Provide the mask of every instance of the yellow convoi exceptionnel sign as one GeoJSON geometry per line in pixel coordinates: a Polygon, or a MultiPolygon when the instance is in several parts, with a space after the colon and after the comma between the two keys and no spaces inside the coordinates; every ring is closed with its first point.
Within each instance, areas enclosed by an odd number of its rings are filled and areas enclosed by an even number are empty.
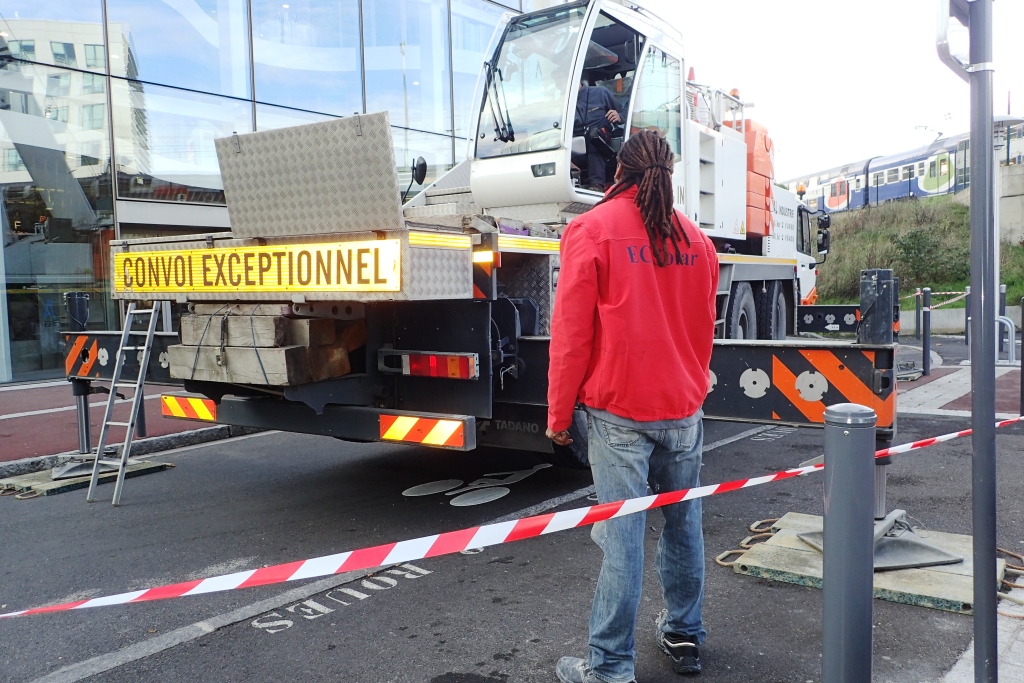
{"type": "Polygon", "coordinates": [[[116,253],[114,268],[114,291],[124,293],[258,292],[361,291],[401,291],[401,243],[399,239],[316,244],[285,245],[116,253]]]}

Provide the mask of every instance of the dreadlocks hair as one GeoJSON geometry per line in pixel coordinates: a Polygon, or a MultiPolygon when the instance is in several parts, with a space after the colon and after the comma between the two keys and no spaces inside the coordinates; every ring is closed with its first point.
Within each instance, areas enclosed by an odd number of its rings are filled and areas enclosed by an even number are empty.
{"type": "Polygon", "coordinates": [[[679,246],[680,236],[688,248],[692,244],[673,208],[673,152],[668,142],[659,132],[652,130],[642,130],[630,136],[619,151],[618,162],[621,176],[600,204],[608,201],[634,187],[639,188],[634,202],[639,209],[649,238],[655,264],[659,267],[683,261],[679,246]],[[670,247],[675,258],[670,260],[670,247]]]}

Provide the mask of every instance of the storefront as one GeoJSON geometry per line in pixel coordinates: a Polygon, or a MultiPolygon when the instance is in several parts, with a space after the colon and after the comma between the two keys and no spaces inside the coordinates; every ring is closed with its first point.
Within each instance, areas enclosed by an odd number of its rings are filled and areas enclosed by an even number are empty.
{"type": "Polygon", "coordinates": [[[62,297],[70,290],[90,293],[89,329],[117,329],[120,311],[107,295],[108,244],[110,239],[230,229],[213,141],[230,134],[301,124],[359,112],[389,110],[395,131],[396,159],[404,178],[417,155],[428,159],[428,181],[465,157],[474,90],[486,47],[503,14],[553,4],[548,0],[228,0],[7,0],[0,16],[0,207],[4,257],[0,262],[0,280],[6,287],[0,302],[0,383],[55,378],[64,375],[61,331],[69,328],[62,297]]]}

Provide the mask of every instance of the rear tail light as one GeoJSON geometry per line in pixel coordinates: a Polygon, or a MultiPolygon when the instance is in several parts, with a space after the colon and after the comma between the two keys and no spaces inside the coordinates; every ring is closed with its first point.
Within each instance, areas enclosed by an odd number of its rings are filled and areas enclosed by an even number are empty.
{"type": "Polygon", "coordinates": [[[478,355],[465,353],[444,354],[382,350],[379,352],[378,369],[384,372],[399,373],[406,376],[426,377],[469,380],[479,379],[479,364],[478,355]]]}

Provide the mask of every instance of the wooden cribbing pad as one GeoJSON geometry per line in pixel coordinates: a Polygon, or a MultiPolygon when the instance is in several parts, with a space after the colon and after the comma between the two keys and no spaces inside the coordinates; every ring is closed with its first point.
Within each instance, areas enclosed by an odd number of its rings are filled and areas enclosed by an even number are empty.
{"type": "MultiPolygon", "coordinates": [[[[890,601],[965,614],[973,614],[973,581],[972,540],[970,536],[934,531],[917,530],[920,536],[936,546],[966,558],[962,563],[921,568],[874,572],[874,597],[890,601]]],[[[771,527],[775,534],[765,542],[755,545],[735,561],[733,568],[736,573],[817,588],[822,586],[823,556],[800,539],[797,535],[810,531],[821,531],[823,524],[822,517],[790,512],[771,527]]],[[[1006,562],[1000,559],[997,563],[997,580],[1002,580],[1006,562]]]]}
{"type": "MultiPolygon", "coordinates": [[[[24,497],[36,497],[29,494],[47,496],[88,487],[92,475],[57,480],[53,480],[51,470],[46,470],[17,476],[0,480],[0,492],[16,491],[24,497]]],[[[130,460],[125,472],[126,478],[162,471],[174,466],[172,464],[146,461],[135,462],[130,460]]],[[[117,476],[117,470],[101,473],[99,477],[99,484],[114,482],[117,476]]]]}
{"type": "MultiPolygon", "coordinates": [[[[227,315],[226,319],[227,329],[226,346],[254,346],[262,348],[293,346],[305,346],[314,347],[335,344],[336,330],[335,320],[328,318],[287,318],[282,316],[238,315],[227,315]]],[[[181,319],[181,337],[183,345],[219,347],[222,339],[222,321],[225,316],[183,315],[181,319]]]]}

